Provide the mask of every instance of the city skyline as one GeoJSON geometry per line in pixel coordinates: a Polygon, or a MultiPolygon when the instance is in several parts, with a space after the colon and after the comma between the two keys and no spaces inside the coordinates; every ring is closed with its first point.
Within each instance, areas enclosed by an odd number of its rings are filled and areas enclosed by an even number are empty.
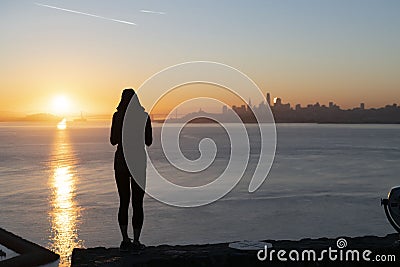
{"type": "MultiPolygon", "coordinates": [[[[213,121],[222,122],[237,122],[236,115],[245,123],[254,123],[271,122],[269,117],[265,112],[265,108],[269,106],[275,122],[280,123],[385,123],[396,124],[400,123],[400,107],[395,103],[377,108],[366,108],[365,103],[361,103],[356,107],[344,109],[332,101],[327,105],[318,103],[305,105],[304,107],[297,103],[294,107],[289,103],[283,103],[282,99],[278,97],[271,98],[270,93],[266,93],[265,101],[253,105],[250,98],[247,103],[238,106],[234,105],[230,107],[223,105],[220,113],[212,113],[200,108],[199,111],[186,114],[182,114],[178,117],[177,110],[171,112],[167,118],[162,117],[155,121],[162,122],[175,122],[182,123],[186,122],[209,123],[213,121]]],[[[151,114],[153,121],[157,114],[151,114]]]]}

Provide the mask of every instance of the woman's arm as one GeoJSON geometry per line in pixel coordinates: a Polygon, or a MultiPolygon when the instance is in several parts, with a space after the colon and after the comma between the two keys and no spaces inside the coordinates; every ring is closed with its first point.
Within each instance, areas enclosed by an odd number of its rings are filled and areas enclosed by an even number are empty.
{"type": "Polygon", "coordinates": [[[145,142],[146,146],[150,146],[151,145],[153,140],[152,133],[152,129],[150,116],[148,114],[147,123],[146,121],[145,136],[145,142]]]}
{"type": "Polygon", "coordinates": [[[117,114],[115,113],[113,114],[112,123],[110,137],[110,143],[114,146],[118,144],[119,142],[118,133],[118,129],[117,114]]]}

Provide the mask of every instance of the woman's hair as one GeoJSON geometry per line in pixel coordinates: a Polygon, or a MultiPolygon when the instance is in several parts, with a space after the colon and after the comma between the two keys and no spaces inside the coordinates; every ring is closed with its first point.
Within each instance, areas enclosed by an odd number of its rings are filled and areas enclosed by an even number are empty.
{"type": "Polygon", "coordinates": [[[117,110],[120,111],[125,111],[127,108],[132,98],[135,94],[135,92],[133,89],[129,88],[130,89],[124,89],[121,96],[121,99],[118,106],[117,105],[117,110]]]}

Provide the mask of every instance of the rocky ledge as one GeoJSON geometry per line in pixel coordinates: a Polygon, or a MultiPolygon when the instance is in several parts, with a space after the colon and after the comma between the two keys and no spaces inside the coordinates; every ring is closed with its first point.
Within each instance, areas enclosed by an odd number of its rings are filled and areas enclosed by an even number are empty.
{"type": "Polygon", "coordinates": [[[198,245],[172,246],[166,245],[148,247],[139,252],[121,253],[118,248],[106,248],[102,247],[82,249],[74,249],[72,256],[72,267],[105,266],[144,266],[148,267],[157,266],[187,266],[191,267],[200,266],[343,266],[400,266],[399,234],[390,234],[384,237],[369,236],[359,237],[342,237],[334,239],[325,238],[313,239],[304,239],[296,241],[284,240],[264,240],[274,246],[267,249],[268,257],[263,261],[258,258],[257,253],[262,259],[265,255],[265,248],[261,253],[257,250],[241,250],[230,248],[229,243],[198,245]],[[313,260],[309,250],[315,251],[317,260],[313,260]],[[337,256],[336,260],[330,260],[329,255],[329,247],[332,251],[331,257],[337,256]],[[364,250],[370,250],[365,255],[370,261],[363,259],[364,250]],[[286,261],[278,259],[279,252],[286,261]],[[355,249],[359,254],[359,260],[356,259],[355,249]],[[274,250],[271,261],[272,250],[274,250]]]}

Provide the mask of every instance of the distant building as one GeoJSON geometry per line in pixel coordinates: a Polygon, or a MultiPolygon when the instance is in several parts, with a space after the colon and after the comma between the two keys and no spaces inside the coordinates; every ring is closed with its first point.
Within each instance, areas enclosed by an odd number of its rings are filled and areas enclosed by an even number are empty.
{"type": "Polygon", "coordinates": [[[363,110],[365,109],[365,104],[364,103],[360,103],[360,109],[363,110]]]}
{"type": "Polygon", "coordinates": [[[246,114],[246,106],[244,105],[239,106],[241,107],[233,106],[232,105],[232,110],[234,111],[239,115],[246,114]]]}
{"type": "Polygon", "coordinates": [[[276,98],[276,100],[274,106],[274,110],[283,112],[286,111],[290,111],[291,109],[290,103],[284,104],[282,103],[282,99],[280,98],[276,98]]]}
{"type": "Polygon", "coordinates": [[[336,110],[340,109],[340,106],[337,105],[333,102],[329,102],[329,108],[332,109],[336,109],[336,110]]]}
{"type": "Polygon", "coordinates": [[[271,105],[271,98],[270,93],[267,93],[266,97],[267,103],[270,107],[271,105]]]}

